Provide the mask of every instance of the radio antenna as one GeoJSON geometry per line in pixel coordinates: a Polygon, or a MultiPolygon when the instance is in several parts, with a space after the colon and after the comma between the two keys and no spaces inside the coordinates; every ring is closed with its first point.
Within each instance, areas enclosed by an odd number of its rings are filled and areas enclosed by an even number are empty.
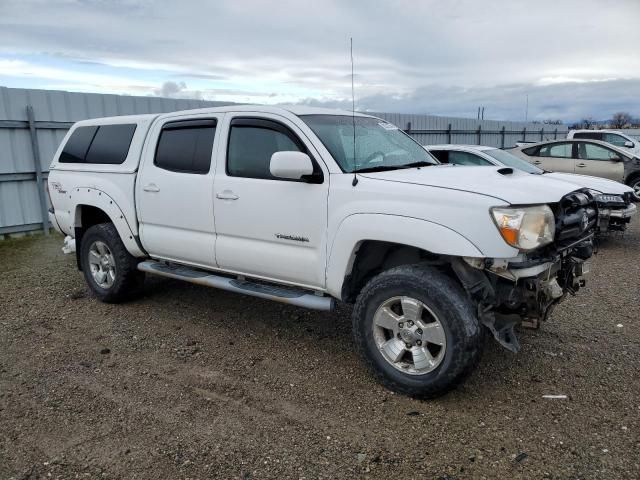
{"type": "Polygon", "coordinates": [[[355,104],[354,81],[354,72],[353,49],[353,39],[351,36],[350,41],[350,48],[351,70],[351,79],[352,101],[352,115],[353,137],[353,153],[354,169],[353,171],[354,175],[352,183],[353,188],[358,184],[357,171],[356,146],[356,133],[355,110],[355,104]]]}

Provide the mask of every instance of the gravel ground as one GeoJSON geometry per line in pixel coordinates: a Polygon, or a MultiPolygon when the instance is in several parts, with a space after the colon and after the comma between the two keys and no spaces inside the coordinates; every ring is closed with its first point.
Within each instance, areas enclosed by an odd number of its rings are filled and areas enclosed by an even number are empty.
{"type": "Polygon", "coordinates": [[[0,478],[200,478],[250,479],[269,478],[502,478],[607,479],[640,477],[640,328],[639,324],[640,222],[626,235],[607,240],[594,260],[589,286],[557,308],[542,330],[521,332],[522,351],[516,356],[489,342],[481,365],[462,387],[441,399],[423,402],[393,394],[372,381],[354,352],[350,336],[350,312],[346,307],[329,315],[163,279],[149,279],[144,298],[124,305],[101,305],[88,291],[72,257],[61,254],[59,236],[0,241],[0,478]],[[568,395],[567,399],[544,399],[545,394],[568,395]]]}

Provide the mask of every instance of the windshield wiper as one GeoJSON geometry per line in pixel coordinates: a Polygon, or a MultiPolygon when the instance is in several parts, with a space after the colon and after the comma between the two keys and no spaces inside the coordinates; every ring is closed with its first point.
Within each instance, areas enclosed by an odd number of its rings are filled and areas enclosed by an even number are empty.
{"type": "Polygon", "coordinates": [[[425,166],[431,166],[435,165],[434,163],[425,161],[418,161],[411,163],[402,165],[401,168],[417,168],[425,166]]]}
{"type": "Polygon", "coordinates": [[[403,165],[380,165],[376,166],[363,168],[359,168],[357,169],[357,173],[377,172],[393,170],[405,168],[403,165]]]}
{"type": "Polygon", "coordinates": [[[358,174],[359,173],[388,171],[391,170],[406,169],[427,166],[431,166],[436,164],[424,161],[417,161],[419,162],[408,163],[410,164],[388,165],[381,165],[357,169],[358,174]]]}

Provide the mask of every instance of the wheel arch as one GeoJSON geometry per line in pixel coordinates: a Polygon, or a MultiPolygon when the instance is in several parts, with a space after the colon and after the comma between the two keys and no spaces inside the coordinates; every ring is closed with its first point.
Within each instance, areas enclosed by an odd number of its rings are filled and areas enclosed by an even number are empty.
{"type": "Polygon", "coordinates": [[[76,245],[76,253],[79,269],[80,267],[79,255],[83,235],[86,230],[92,226],[101,223],[113,223],[125,247],[130,254],[136,257],[142,257],[146,255],[120,207],[108,194],[95,188],[85,187],[75,189],[74,193],[75,207],[73,215],[73,222],[76,245]]]}
{"type": "Polygon", "coordinates": [[[457,232],[442,225],[420,219],[381,214],[357,214],[346,218],[340,225],[333,239],[328,259],[327,276],[327,291],[334,296],[348,302],[352,302],[368,279],[380,272],[397,266],[425,261],[444,266],[448,263],[444,257],[456,256],[483,257],[482,252],[469,240],[457,232]]]}

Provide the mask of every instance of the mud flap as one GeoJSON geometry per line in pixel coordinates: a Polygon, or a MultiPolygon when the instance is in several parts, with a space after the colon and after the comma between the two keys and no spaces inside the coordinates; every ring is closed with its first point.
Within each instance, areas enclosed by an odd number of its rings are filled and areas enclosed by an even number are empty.
{"type": "Polygon", "coordinates": [[[489,310],[482,310],[480,306],[479,309],[478,315],[481,321],[491,332],[498,343],[508,350],[514,353],[518,353],[521,347],[518,339],[515,333],[515,326],[520,322],[520,318],[514,315],[496,317],[495,313],[489,310]]]}

